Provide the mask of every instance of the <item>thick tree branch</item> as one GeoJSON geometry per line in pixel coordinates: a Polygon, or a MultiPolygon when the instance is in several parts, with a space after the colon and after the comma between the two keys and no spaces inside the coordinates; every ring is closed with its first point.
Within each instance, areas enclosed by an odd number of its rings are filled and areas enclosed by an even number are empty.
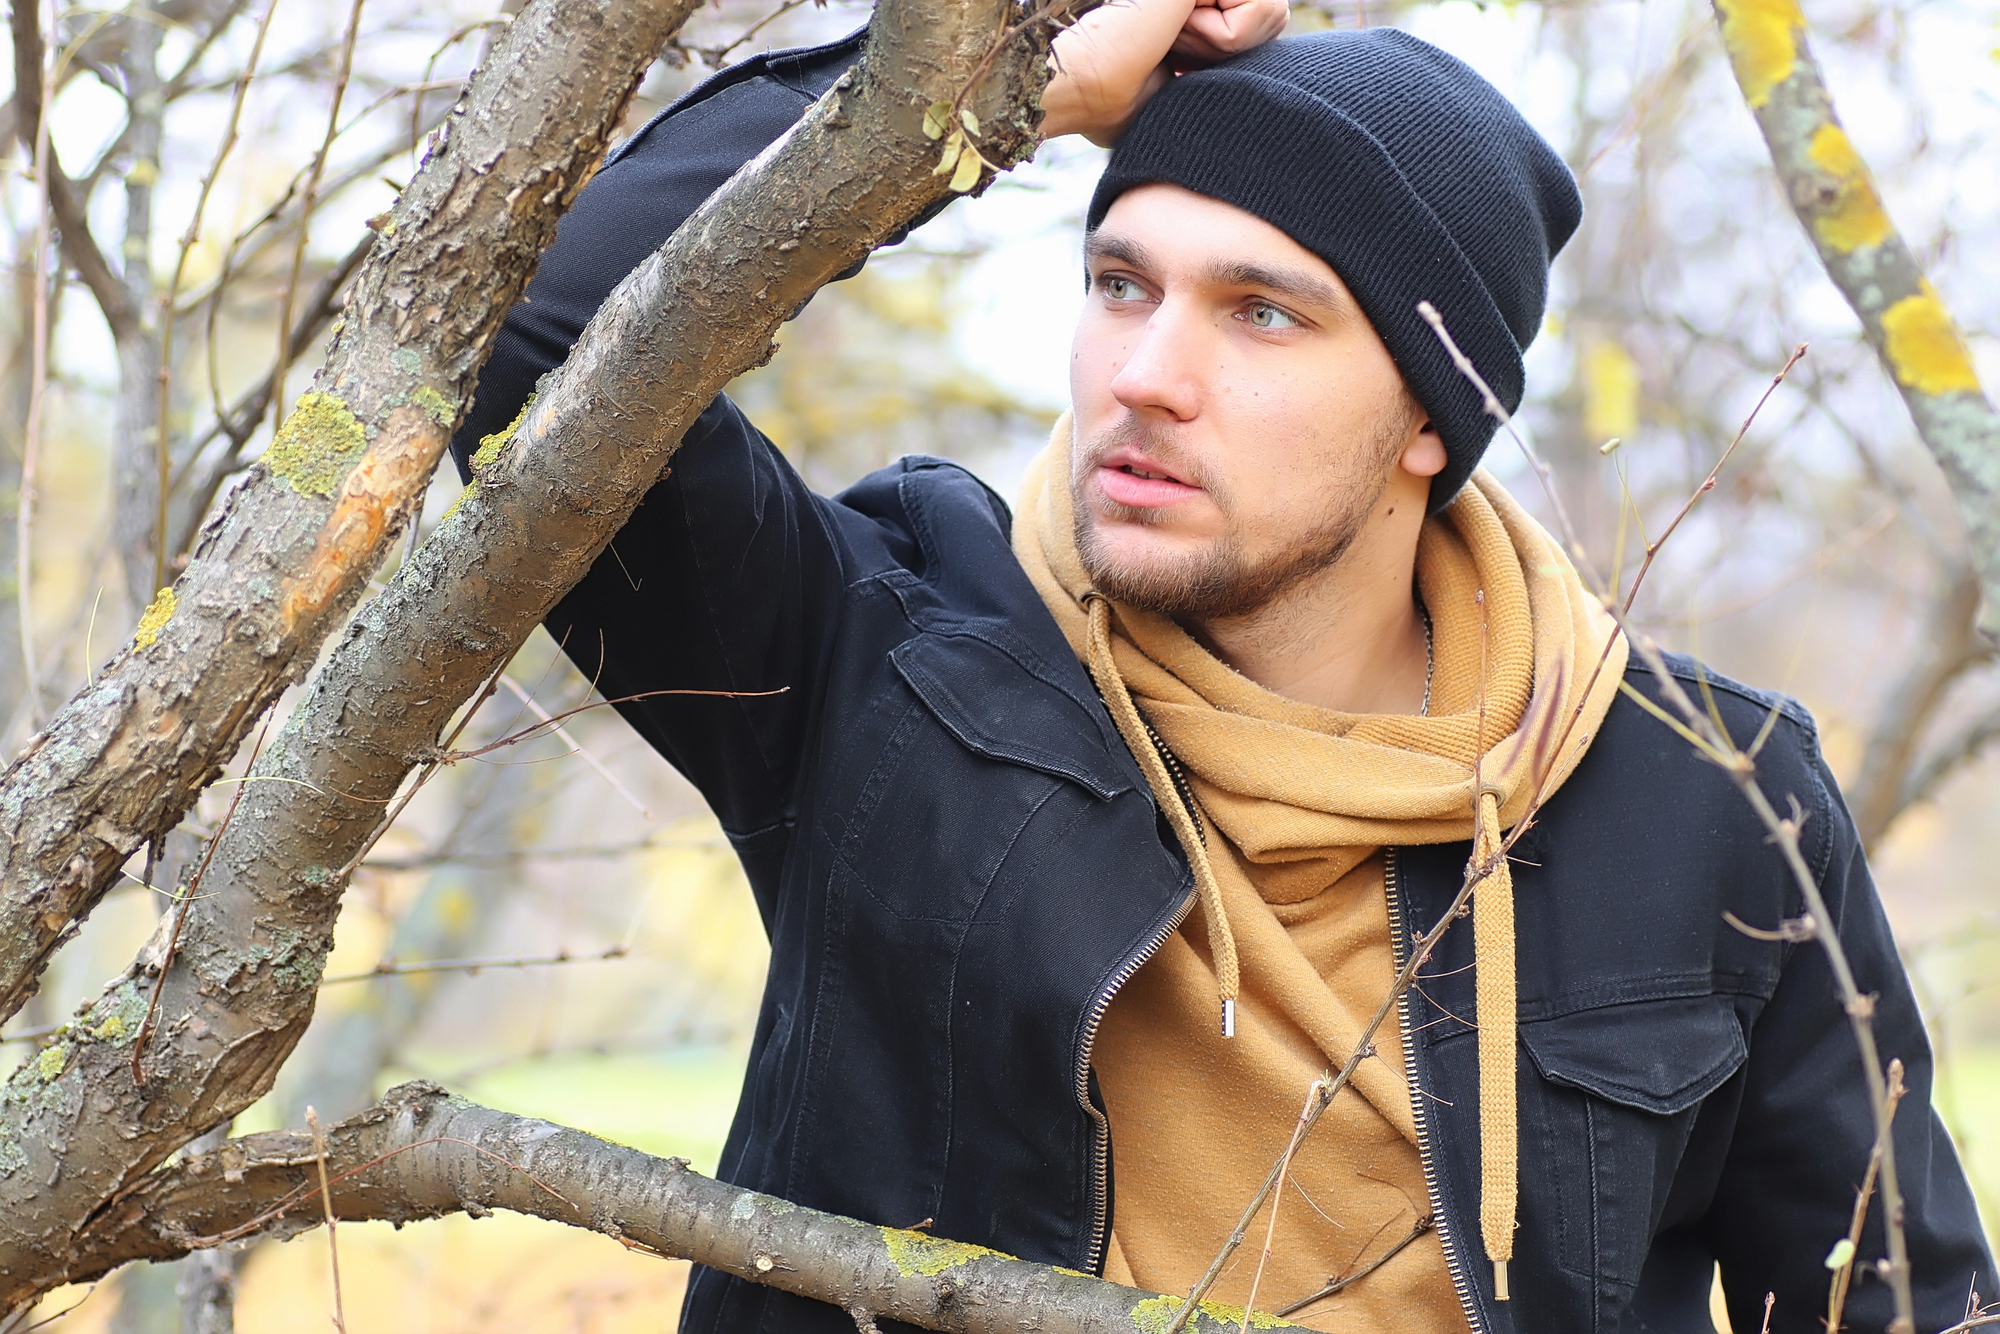
{"type": "MultiPolygon", "coordinates": [[[[51,143],[45,161],[50,207],[59,231],[62,253],[95,298],[115,340],[126,341],[137,327],[138,313],[129,300],[122,281],[103,254],[90,229],[83,194],[63,170],[51,143]]],[[[39,136],[43,85],[42,70],[44,50],[39,24],[39,5],[33,0],[14,0],[11,17],[14,64],[13,122],[15,130],[30,157],[34,156],[39,136]]]]}
{"type": "MultiPolygon", "coordinates": [[[[604,1233],[631,1247],[697,1263],[867,1315],[968,1334],[1150,1334],[1163,1328],[1185,1299],[1132,1289],[969,1245],[811,1210],[701,1176],[680,1159],[664,1160],[572,1130],[453,1099],[434,1085],[414,1083],[393,1088],[381,1104],[329,1131],[326,1164],[337,1219],[402,1222],[502,1208],[604,1233]]],[[[319,1223],[318,1162],[308,1134],[276,1131],[232,1140],[141,1180],[91,1223],[62,1282],[88,1280],[132,1260],[168,1260],[243,1235],[294,1235],[319,1223]]],[[[1212,1334],[1239,1328],[1243,1310],[1211,1303],[1201,1307],[1186,1328],[1212,1334]]],[[[1299,1328],[1260,1313],[1255,1328],[1299,1328]]]]}
{"type": "MultiPolygon", "coordinates": [[[[819,288],[919,214],[949,187],[933,170],[940,148],[922,129],[928,105],[955,99],[985,70],[968,103],[980,119],[987,159],[1011,165],[1036,143],[1034,100],[1046,78],[1047,31],[1008,0],[978,0],[933,11],[916,0],[891,0],[878,9],[866,55],[780,144],[749,164],[613,294],[562,369],[545,381],[539,406],[451,519],[350,626],[256,767],[186,916],[160,988],[159,1021],[140,1061],[132,1051],[165,952],[156,946],[9,1084],[0,1101],[0,1311],[60,1264],[76,1226],[185,1142],[261,1097],[308,1022],[346,877],[410,770],[439,756],[435,741],[460,704],[472,696],[586,570],[664,470],[684,430],[730,379],[768,356],[772,334],[819,288]]],[[[341,341],[352,339],[357,310],[420,322],[427,310],[365,279],[341,341]]],[[[198,567],[233,530],[226,516],[206,531],[198,567]]],[[[421,413],[400,406],[384,417],[383,438],[402,425],[421,413]]],[[[257,595],[239,579],[228,596],[257,595]]]]}
{"type": "Polygon", "coordinates": [[[1794,0],[1714,0],[1724,42],[1741,89],[1760,126],[1782,187],[1833,281],[1861,320],[1867,337],[1891,374],[1928,449],[1943,469],[1961,514],[1984,597],[1979,625],[1989,635],[2000,634],[2000,415],[1983,392],[1963,338],[1887,213],[1865,164],[1840,125],[1824,80],[1807,44],[1805,19],[1794,0]]]}
{"type": "Polygon", "coordinates": [[[637,81],[694,0],[545,0],[518,18],[457,106],[441,147],[399,199],[360,275],[345,325],[316,381],[252,475],[204,531],[187,574],[156,602],[133,646],[66,707],[0,778],[0,1021],[19,1009],[65,929],[95,904],[127,856],[177,823],[256,719],[305,668],[326,635],[344,619],[423,492],[504,316],[519,295],[563,211],[595,167],[637,81]]]}

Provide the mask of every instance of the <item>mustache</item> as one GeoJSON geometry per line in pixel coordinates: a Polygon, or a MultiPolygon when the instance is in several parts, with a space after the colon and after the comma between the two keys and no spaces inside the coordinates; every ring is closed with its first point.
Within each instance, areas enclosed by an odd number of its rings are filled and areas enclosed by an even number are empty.
{"type": "Polygon", "coordinates": [[[1117,448],[1130,447],[1142,450],[1179,478],[1205,490],[1213,489],[1202,460],[1179,444],[1173,432],[1134,414],[1129,414],[1089,439],[1077,442],[1072,475],[1079,480],[1101,465],[1117,448]]]}

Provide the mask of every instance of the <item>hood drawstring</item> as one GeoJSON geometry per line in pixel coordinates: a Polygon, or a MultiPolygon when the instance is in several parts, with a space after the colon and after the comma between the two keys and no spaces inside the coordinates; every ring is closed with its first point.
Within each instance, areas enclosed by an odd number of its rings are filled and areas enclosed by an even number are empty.
{"type": "Polygon", "coordinates": [[[1508,1263],[1511,1258],[1516,1217],[1519,1145],[1517,1104],[1515,939],[1513,889],[1508,858],[1503,854],[1499,811],[1503,793],[1483,785],[1475,795],[1476,823],[1473,857],[1475,866],[1493,865],[1475,884],[1472,897],[1476,980],[1476,1009],[1481,1169],[1480,1223],[1485,1253],[1494,1266],[1495,1300],[1509,1301],[1508,1263]]]}
{"type": "MultiPolygon", "coordinates": [[[[1493,864],[1474,886],[1473,905],[1481,1172],[1480,1224],[1484,1251],[1493,1265],[1495,1300],[1509,1301],[1508,1263],[1511,1259],[1517,1207],[1519,1141],[1516,1078],[1516,993],[1513,889],[1508,859],[1499,853],[1503,842],[1500,814],[1503,791],[1482,785],[1475,797],[1474,865],[1493,864]]],[[[1122,736],[1140,766],[1188,856],[1207,923],[1221,1006],[1223,1036],[1232,1038],[1240,976],[1236,946],[1209,857],[1206,834],[1192,796],[1173,771],[1171,755],[1136,706],[1114,660],[1110,641],[1111,605],[1093,589],[1081,597],[1088,614],[1088,666],[1122,736]]]]}
{"type": "Polygon", "coordinates": [[[1224,909],[1221,891],[1208,859],[1206,834],[1189,790],[1185,792],[1169,766],[1169,753],[1136,707],[1115,663],[1110,642],[1110,602],[1093,589],[1082,594],[1088,615],[1088,667],[1127,746],[1138,762],[1189,859],[1208,928],[1208,939],[1216,975],[1221,1011],[1221,1033],[1233,1039],[1240,977],[1236,943],[1224,909]]]}

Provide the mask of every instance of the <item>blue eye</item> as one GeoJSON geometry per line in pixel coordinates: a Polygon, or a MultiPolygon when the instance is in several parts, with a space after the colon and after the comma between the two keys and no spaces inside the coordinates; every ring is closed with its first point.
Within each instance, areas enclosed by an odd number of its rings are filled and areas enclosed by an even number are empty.
{"type": "Polygon", "coordinates": [[[1249,322],[1255,327],[1262,329],[1281,329],[1299,326],[1299,321],[1294,317],[1280,308],[1264,303],[1258,303],[1251,306],[1248,311],[1249,322]]]}

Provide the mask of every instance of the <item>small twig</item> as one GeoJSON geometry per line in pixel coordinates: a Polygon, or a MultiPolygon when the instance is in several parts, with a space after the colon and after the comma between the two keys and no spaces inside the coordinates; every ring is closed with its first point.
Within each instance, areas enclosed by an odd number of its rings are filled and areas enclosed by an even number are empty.
{"type": "Polygon", "coordinates": [[[1272,1253],[1276,1224],[1281,1203],[1285,1178],[1294,1155],[1311,1125],[1310,1118],[1316,1099],[1328,1077],[1324,1075],[1310,1086],[1293,1131],[1279,1162],[1278,1181],[1272,1196],[1266,1236],[1246,1302],[1238,1334],[1247,1334],[1261,1281],[1272,1253]]]}
{"type": "Polygon", "coordinates": [[[577,955],[564,951],[545,956],[451,959],[428,960],[402,963],[391,958],[382,960],[369,970],[323,978],[319,984],[321,988],[385,977],[452,971],[463,971],[474,974],[487,969],[513,969],[615,960],[626,957],[630,952],[628,945],[618,944],[594,953],[577,955]]]}
{"type": "MultiPolygon", "coordinates": [[[[395,820],[441,765],[443,759],[433,759],[420,770],[415,780],[397,799],[362,845],[332,879],[333,884],[343,884],[393,824],[395,820]]],[[[462,714],[440,748],[441,752],[448,754],[452,745],[484,704],[495,692],[508,663],[504,661],[493,670],[480,692],[462,714]]]]}
{"type": "Polygon", "coordinates": [[[210,195],[237,140],[242,110],[279,0],[268,0],[244,65],[237,78],[221,141],[200,187],[197,200],[183,235],[172,277],[160,296],[160,362],[158,367],[156,459],[159,476],[153,581],[156,589],[166,585],[169,554],[169,522],[171,478],[170,425],[170,395],[174,326],[181,283],[193,248],[198,241],[210,195]]]}
{"type": "Polygon", "coordinates": [[[1809,344],[1801,341],[1774,376],[1708,474],[1689,496],[1659,536],[1648,543],[1639,571],[1623,607],[1624,612],[1630,613],[1640,585],[1662,546],[1670,538],[1698,501],[1716,486],[1720,473],[1750,429],[1765,405],[1808,351],[1809,344]]]}
{"type": "MultiPolygon", "coordinates": [[[[1605,598],[1604,604],[1634,652],[1639,652],[1673,709],[1682,715],[1679,720],[1625,682],[1620,684],[1624,694],[1664,721],[1728,773],[1780,850],[1807,904],[1809,918],[1818,923],[1834,920],[1798,844],[1803,815],[1795,808],[1791,821],[1778,816],[1756,782],[1754,756],[1736,747],[1706,711],[1694,704],[1669,671],[1658,649],[1649,639],[1635,638],[1616,599],[1605,598]]],[[[1827,953],[1844,1011],[1848,1014],[1860,1054],[1882,1154],[1880,1176],[1890,1254],[1887,1269],[1897,1313],[1890,1326],[1890,1334],[1915,1334],[1902,1200],[1888,1124],[1887,1086],[1872,1027],[1873,999],[1860,994],[1836,931],[1816,935],[1827,953]]],[[[1427,301],[1418,303],[1419,314],[1430,324],[1461,372],[1481,394],[1487,410],[1503,425],[1544,483],[1566,543],[1580,551],[1580,542],[1554,487],[1551,472],[1513,425],[1510,415],[1452,339],[1434,307],[1427,301]]],[[[1797,352],[1784,368],[1789,371],[1801,354],[1797,352]]],[[[1758,407],[1771,395],[1768,388],[1758,407]]],[[[1697,498],[1713,483],[1705,483],[1697,498]]]]}
{"type": "Polygon", "coordinates": [[[652,812],[619,778],[584,747],[534,698],[509,676],[502,675],[502,683],[560,739],[584,759],[586,763],[644,817],[650,820],[652,812]]]}
{"type": "MultiPolygon", "coordinates": [[[[31,597],[31,567],[34,503],[48,379],[50,323],[48,257],[51,244],[51,180],[53,169],[49,127],[54,78],[44,73],[39,81],[37,123],[33,146],[37,209],[34,237],[30,396],[23,438],[21,472],[16,501],[16,592],[19,639],[23,662],[23,701],[27,709],[30,732],[39,724],[40,704],[31,597]]],[[[39,28],[34,26],[41,0],[16,0],[14,39],[18,46],[23,36],[22,10],[39,43],[39,28]]],[[[39,45],[32,55],[36,70],[41,70],[45,56],[39,45]]],[[[17,68],[26,57],[16,52],[17,68]]]]}
{"type": "Polygon", "coordinates": [[[344,39],[322,143],[312,162],[303,191],[299,225],[287,282],[281,297],[278,317],[279,345],[273,373],[275,390],[272,397],[277,418],[281,421],[286,410],[284,384],[293,349],[290,345],[292,314],[309,237],[316,196],[333,142],[339,130],[339,113],[350,78],[364,0],[353,0],[344,39]]]}
{"type": "Polygon", "coordinates": [[[1434,1220],[1431,1215],[1425,1214],[1418,1217],[1405,1235],[1379,1256],[1361,1267],[1341,1276],[1330,1278],[1326,1286],[1312,1294],[1273,1312],[1280,1317],[1288,1317],[1342,1291],[1370,1275],[1434,1228],[1434,1220]]]}
{"type": "Polygon", "coordinates": [[[333,1207],[326,1164],[326,1144],[315,1109],[308,1105],[305,1116],[313,1141],[317,1174],[327,1230],[334,1304],[333,1321],[337,1334],[346,1334],[336,1231],[336,1215],[333,1207]]]}
{"type": "MultiPolygon", "coordinates": [[[[444,748],[436,758],[437,763],[447,764],[478,758],[497,750],[550,734],[566,736],[560,728],[561,721],[593,709],[662,696],[694,696],[728,698],[761,698],[787,693],[790,686],[761,691],[740,691],[685,689],[662,689],[613,698],[589,701],[554,715],[548,715],[515,685],[514,689],[526,706],[538,714],[540,721],[475,749],[461,751],[444,748]]],[[[512,685],[503,675],[502,682],[512,685]]]]}
{"type": "MultiPolygon", "coordinates": [[[[1841,1320],[1871,1196],[1873,1192],[1884,1151],[1882,1135],[1879,1131],[1855,1203],[1845,1244],[1846,1254],[1836,1268],[1829,1288],[1829,1304],[1826,1325],[1827,1334],[1840,1334],[1841,1320]]],[[[1892,1125],[1896,1109],[1906,1091],[1903,1082],[1903,1065],[1900,1059],[1892,1059],[1888,1068],[1887,1123],[1892,1125]]]]}

